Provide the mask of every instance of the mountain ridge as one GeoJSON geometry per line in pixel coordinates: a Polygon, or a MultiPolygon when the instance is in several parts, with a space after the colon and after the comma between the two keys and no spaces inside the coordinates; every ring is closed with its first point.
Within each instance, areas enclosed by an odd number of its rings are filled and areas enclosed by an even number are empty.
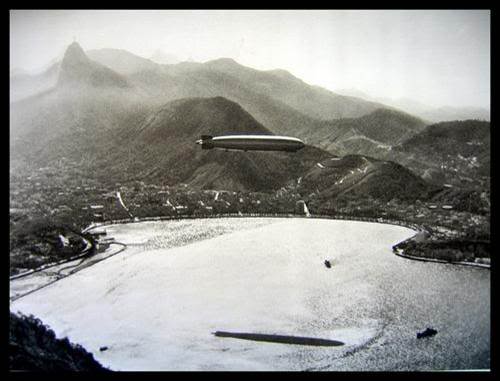
{"type": "Polygon", "coordinates": [[[464,121],[454,121],[442,122],[427,126],[424,130],[397,145],[393,152],[393,159],[408,167],[412,168],[418,173],[428,179],[438,183],[448,182],[452,184],[474,186],[474,183],[485,181],[489,183],[490,172],[491,136],[490,123],[485,121],[466,120],[464,121]]]}
{"type": "MultiPolygon", "coordinates": [[[[372,158],[373,167],[382,168],[365,179],[357,188],[364,195],[377,188],[377,179],[384,179],[395,186],[387,192],[404,193],[427,187],[395,164],[381,164],[375,160],[396,161],[401,164],[401,157],[393,154],[394,149],[426,128],[422,120],[404,112],[383,107],[357,117],[331,120],[320,120],[302,113],[280,98],[285,85],[290,83],[288,73],[264,72],[244,67],[231,59],[214,60],[206,64],[190,63],[174,65],[159,65],[146,60],[136,61],[140,70],[131,75],[123,75],[89,58],[78,44],[68,48],[61,64],[58,85],[50,91],[12,104],[11,129],[22,132],[12,134],[11,148],[17,158],[24,155],[28,161],[42,165],[65,156],[81,164],[87,173],[118,182],[131,179],[174,184],[184,183],[198,188],[217,187],[233,188],[240,191],[271,191],[297,180],[316,168],[318,163],[333,157],[353,155],[372,158]],[[305,141],[306,148],[293,155],[277,152],[228,152],[200,150],[194,143],[202,134],[218,135],[235,133],[281,134],[295,136],[305,141]],[[398,173],[415,187],[405,187],[394,174],[398,173]],[[264,87],[270,77],[269,88],[277,87],[270,93],[264,87]],[[226,72],[226,66],[246,79],[226,72]]],[[[120,57],[129,53],[117,50],[120,57]]],[[[306,85],[298,80],[299,89],[306,85]]],[[[384,198],[384,192],[375,193],[384,198]]]]}
{"type": "Polygon", "coordinates": [[[347,96],[352,96],[370,101],[378,102],[397,109],[407,112],[424,120],[429,124],[433,124],[445,121],[476,119],[490,121],[490,111],[487,107],[463,106],[430,106],[422,102],[409,98],[400,98],[396,99],[385,97],[374,97],[356,89],[337,89],[337,93],[347,96]]]}
{"type": "Polygon", "coordinates": [[[90,59],[85,53],[81,47],[77,42],[73,42],[66,51],[61,64],[57,86],[74,86],[76,82],[81,85],[83,84],[98,87],[130,87],[129,83],[124,77],[105,66],[90,59]]]}

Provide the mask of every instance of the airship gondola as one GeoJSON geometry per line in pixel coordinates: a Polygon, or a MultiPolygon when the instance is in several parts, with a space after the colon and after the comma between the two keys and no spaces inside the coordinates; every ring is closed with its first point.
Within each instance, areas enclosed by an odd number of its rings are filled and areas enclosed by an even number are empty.
{"type": "Polygon", "coordinates": [[[216,148],[230,150],[242,150],[246,151],[250,150],[265,151],[282,151],[295,152],[305,147],[305,145],[300,139],[286,136],[264,135],[232,135],[218,136],[202,135],[200,139],[195,142],[203,147],[201,149],[211,149],[216,148]]]}

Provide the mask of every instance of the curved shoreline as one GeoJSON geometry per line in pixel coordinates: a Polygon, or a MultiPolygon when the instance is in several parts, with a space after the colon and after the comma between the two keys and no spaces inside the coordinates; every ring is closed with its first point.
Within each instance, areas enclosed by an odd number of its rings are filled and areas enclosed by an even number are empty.
{"type": "Polygon", "coordinates": [[[430,262],[448,264],[468,266],[484,268],[489,269],[491,269],[491,266],[487,264],[469,262],[461,261],[448,261],[440,259],[419,257],[397,252],[397,248],[396,250],[393,250],[393,253],[398,256],[407,259],[426,262],[430,262]]]}
{"type": "MultiPolygon", "coordinates": [[[[325,219],[368,222],[386,224],[405,227],[417,232],[413,236],[394,245],[392,249],[394,254],[403,258],[427,262],[451,264],[477,267],[491,269],[490,265],[481,263],[448,261],[439,259],[414,256],[398,252],[397,246],[403,243],[414,239],[418,234],[425,233],[429,234],[428,230],[421,225],[398,220],[385,219],[381,217],[377,218],[351,216],[349,215],[314,215],[306,216],[293,214],[251,213],[243,214],[232,213],[228,214],[206,215],[155,216],[157,217],[134,218],[115,220],[111,220],[98,223],[92,223],[81,231],[82,235],[94,229],[101,227],[123,224],[160,221],[195,219],[234,218],[302,218],[325,219]]],[[[43,265],[38,268],[33,269],[11,276],[8,280],[13,280],[27,276],[37,272],[81,258],[87,255],[89,251],[93,249],[96,245],[83,238],[87,243],[87,247],[79,254],[73,257],[56,262],[43,265]]]]}
{"type": "MultiPolygon", "coordinates": [[[[95,242],[89,240],[82,236],[80,236],[85,243],[86,243],[86,247],[78,254],[69,258],[60,260],[60,261],[45,264],[37,268],[13,275],[9,277],[9,280],[13,280],[21,278],[50,268],[70,262],[84,257],[88,255],[91,250],[95,249],[95,242]]],[[[84,234],[83,230],[81,234],[84,234]]]]}
{"type": "Polygon", "coordinates": [[[403,258],[427,262],[450,264],[468,266],[491,269],[490,265],[481,263],[458,261],[450,261],[432,258],[414,256],[398,252],[397,246],[401,244],[412,240],[420,234],[424,233],[429,234],[428,230],[424,226],[415,223],[398,220],[386,219],[382,217],[375,218],[346,215],[339,214],[334,216],[328,215],[313,215],[307,216],[292,214],[277,214],[265,213],[259,214],[255,213],[245,214],[233,214],[201,215],[162,216],[128,219],[115,220],[105,221],[101,223],[93,223],[83,230],[82,233],[85,233],[95,228],[109,226],[126,223],[133,223],[159,221],[191,219],[233,218],[303,218],[326,219],[367,222],[374,223],[378,223],[405,227],[417,232],[413,236],[394,245],[392,249],[394,254],[403,258]]]}
{"type": "Polygon", "coordinates": [[[217,370],[283,369],[288,366],[301,370],[426,370],[446,364],[446,369],[457,369],[461,367],[490,367],[486,359],[475,360],[488,349],[488,313],[489,272],[463,268],[413,264],[394,257],[388,251],[393,244],[412,236],[414,232],[402,227],[320,220],[278,219],[233,219],[220,219],[122,225],[99,230],[130,246],[131,253],[88,269],[89,273],[68,278],[65,285],[51,287],[14,303],[13,308],[28,311],[54,325],[58,332],[72,332],[74,339],[99,356],[102,363],[114,369],[133,370],[187,370],[203,368],[217,370]],[[280,346],[230,338],[211,339],[213,331],[322,338],[343,341],[345,346],[336,348],[280,346]],[[415,339],[415,333],[428,325],[437,328],[440,332],[436,339],[421,341],[415,339]],[[326,270],[322,263],[326,255],[336,261],[333,270],[326,270]],[[466,343],[477,336],[478,350],[471,355],[466,343]],[[186,234],[195,236],[196,244],[177,246],[179,242],[191,243],[186,234]],[[459,360],[454,360],[454,351],[442,351],[443,347],[459,350],[459,360]],[[470,324],[471,332],[464,335],[460,327],[470,324]],[[120,316],[120,329],[115,331],[116,316],[120,316]],[[410,362],[405,362],[407,353],[415,353],[410,362]],[[169,333],[165,338],[157,337],[157,331],[169,333]],[[112,351],[98,352],[101,346],[108,346],[112,351]],[[143,358],[134,358],[136,350],[144,354],[143,358]],[[218,235],[228,229],[236,234],[218,235]],[[251,347],[253,352],[241,351],[245,347],[251,347]],[[53,303],[62,309],[53,311],[53,303]],[[137,255],[146,249],[148,255],[137,255]],[[149,322],[144,327],[136,322],[149,322]],[[360,233],[367,238],[360,241],[360,233]],[[414,312],[415,302],[420,307],[414,312]]]}
{"type": "MultiPolygon", "coordinates": [[[[87,267],[91,266],[116,255],[124,251],[128,246],[124,244],[119,242],[114,242],[111,244],[119,245],[123,246],[119,250],[103,258],[94,261],[76,270],[71,271],[67,274],[61,275],[55,279],[46,283],[27,292],[16,296],[10,297],[10,302],[13,302],[19,299],[29,295],[40,290],[74,274],[79,271],[87,267]]],[[[49,266],[20,274],[18,274],[17,278],[11,279],[11,281],[17,279],[27,276],[32,275],[35,273],[43,271],[49,268],[71,262],[80,258],[84,257],[88,254],[85,253],[59,263],[53,263],[49,266]]],[[[60,271],[73,267],[78,267],[84,262],[82,261],[75,265],[64,268],[59,270],[60,271]]]]}

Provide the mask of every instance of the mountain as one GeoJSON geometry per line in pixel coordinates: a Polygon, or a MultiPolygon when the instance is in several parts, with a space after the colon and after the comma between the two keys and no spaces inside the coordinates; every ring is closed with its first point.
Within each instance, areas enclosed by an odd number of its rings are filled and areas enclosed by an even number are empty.
{"type": "Polygon", "coordinates": [[[74,42],[67,49],[62,61],[57,86],[66,86],[70,87],[83,84],[98,87],[125,87],[129,86],[128,82],[126,78],[105,66],[89,59],[78,43],[74,42]]]}
{"type": "Polygon", "coordinates": [[[279,188],[289,181],[298,177],[308,168],[318,161],[332,155],[313,147],[308,147],[294,154],[279,152],[248,152],[212,150],[202,150],[194,142],[203,134],[217,135],[222,134],[271,134],[271,132],[259,123],[239,105],[222,97],[212,98],[192,98],[173,101],[161,106],[140,124],[130,136],[124,150],[117,150],[110,158],[111,162],[120,163],[124,171],[132,172],[135,178],[150,181],[160,181],[172,184],[185,183],[196,189],[221,189],[247,191],[266,191],[279,188]]]}
{"type": "Polygon", "coordinates": [[[485,108],[475,107],[454,107],[449,106],[445,107],[441,107],[424,111],[418,114],[424,119],[429,120],[433,122],[437,122],[459,120],[464,120],[475,119],[485,121],[490,121],[491,116],[489,110],[485,108]]]}
{"type": "MultiPolygon", "coordinates": [[[[139,87],[135,74],[125,77],[92,61],[78,46],[72,45],[63,58],[58,84],[53,90],[13,103],[11,128],[15,130],[11,144],[15,156],[23,156],[39,166],[48,165],[62,157],[75,161],[89,174],[104,181],[125,181],[140,180],[157,183],[179,184],[184,183],[196,189],[220,189],[250,191],[267,191],[279,188],[303,176],[302,186],[307,186],[310,177],[312,185],[317,186],[314,172],[304,177],[319,162],[332,158],[331,153],[309,146],[294,154],[279,152],[226,152],[219,150],[202,150],[193,143],[203,134],[273,134],[242,106],[221,96],[181,98],[161,104],[157,100],[142,96],[144,88],[139,87]],[[107,86],[95,82],[95,72],[108,77],[104,82],[107,86]],[[123,86],[122,78],[126,79],[127,86],[123,86]]],[[[376,110],[371,114],[353,120],[360,133],[385,141],[392,141],[394,135],[403,134],[408,130],[420,126],[419,121],[390,110],[376,110]],[[388,129],[385,135],[380,132],[381,127],[388,129]]],[[[205,75],[209,78],[232,78],[213,72],[211,77],[196,64],[188,64],[182,71],[192,70],[196,75],[205,75]]],[[[370,174],[370,178],[378,178],[384,171],[370,174]]],[[[286,111],[288,106],[271,102],[271,108],[278,104],[286,111]]],[[[349,131],[352,126],[347,121],[344,130],[349,131]]],[[[372,192],[372,184],[361,193],[372,192]]],[[[255,104],[266,107],[264,100],[255,104]]],[[[289,76],[281,71],[278,75],[289,76]]]]}
{"type": "MultiPolygon", "coordinates": [[[[351,141],[361,139],[367,142],[370,149],[381,144],[394,144],[416,132],[425,126],[424,122],[407,114],[381,107],[373,108],[371,112],[354,118],[346,118],[331,120],[323,120],[324,115],[317,118],[311,116],[304,106],[321,108],[322,103],[330,105],[326,109],[335,110],[336,116],[344,114],[337,112],[347,97],[323,97],[325,91],[311,87],[284,71],[261,72],[243,67],[232,60],[222,59],[204,64],[192,65],[170,77],[157,73],[154,83],[161,84],[165,92],[170,91],[182,94],[187,97],[194,93],[203,96],[221,95],[240,104],[258,120],[276,134],[294,135],[306,141],[310,144],[317,145],[335,154],[342,152],[372,154],[372,151],[363,151],[364,143],[358,148],[346,145],[345,149],[334,145],[332,139],[337,139],[342,134],[351,141]],[[294,86],[296,94],[304,93],[300,98],[297,94],[294,100],[294,86]]],[[[369,104],[370,108],[376,104],[369,104]]]]}
{"type": "Polygon", "coordinates": [[[420,130],[425,124],[422,120],[373,102],[364,102],[357,98],[341,96],[315,86],[308,85],[285,70],[260,71],[243,66],[231,59],[224,58],[204,63],[185,63],[152,67],[134,73],[128,78],[133,85],[156,100],[170,100],[182,98],[222,96],[239,104],[275,134],[294,135],[312,144],[317,145],[334,153],[350,153],[365,154],[377,156],[390,145],[395,144],[420,130]]]}
{"type": "MultiPolygon", "coordinates": [[[[297,130],[312,128],[322,119],[339,116],[360,115],[381,106],[353,98],[339,96],[323,89],[307,85],[289,73],[282,70],[260,71],[244,67],[229,59],[210,61],[205,64],[185,62],[174,65],[161,65],[119,49],[100,49],[88,51],[88,60],[92,60],[94,68],[89,68],[88,61],[81,69],[80,76],[90,76],[90,71],[97,78],[96,83],[102,82],[99,77],[101,75],[111,81],[124,84],[125,80],[142,92],[142,96],[150,102],[158,105],[176,99],[192,97],[207,97],[222,96],[240,104],[266,126],[276,133],[290,133],[297,130]],[[109,79],[110,73],[103,73],[103,66],[122,76],[109,79]],[[97,63],[101,64],[100,68],[95,67],[97,63]]],[[[66,53],[74,56],[75,61],[83,54],[77,43],[73,43],[66,53]]]]}
{"type": "Polygon", "coordinates": [[[194,142],[202,134],[246,133],[273,134],[239,105],[222,97],[177,99],[160,105],[142,96],[141,91],[127,81],[125,86],[120,74],[93,62],[76,46],[72,46],[64,57],[57,86],[50,90],[11,104],[11,150],[13,159],[23,160],[37,167],[59,162],[63,158],[77,164],[82,172],[98,180],[124,182],[141,179],[147,182],[177,184],[183,182],[195,188],[209,188],[239,190],[267,191],[281,187],[288,181],[297,177],[316,162],[331,155],[319,149],[308,147],[294,155],[278,152],[228,152],[202,150],[194,142]],[[96,82],[96,72],[103,82],[96,82]]]}
{"type": "Polygon", "coordinates": [[[242,66],[232,59],[225,58],[209,61],[203,65],[207,68],[232,76],[241,80],[255,93],[269,97],[274,100],[289,106],[310,117],[322,120],[335,119],[345,117],[355,117],[363,115],[383,106],[378,104],[351,97],[342,96],[317,86],[309,85],[284,70],[276,71],[261,71],[242,66]]]}
{"type": "MultiPolygon", "coordinates": [[[[325,120],[343,117],[356,117],[366,114],[384,106],[378,103],[365,101],[354,97],[342,96],[317,86],[311,86],[283,70],[262,71],[246,67],[229,58],[222,58],[201,64],[185,62],[174,65],[161,65],[161,69],[151,65],[143,66],[142,74],[135,77],[136,82],[141,82],[141,77],[147,80],[156,76],[161,82],[149,81],[150,89],[155,95],[171,96],[175,98],[205,96],[223,96],[239,103],[247,109],[254,108],[262,108],[251,104],[256,102],[256,98],[264,98],[267,103],[271,102],[296,111],[312,119],[325,120]],[[170,79],[171,84],[181,90],[182,96],[177,96],[171,91],[161,92],[160,84],[164,85],[165,79],[170,79]],[[145,73],[150,71],[149,75],[145,73]]],[[[110,49],[106,49],[106,54],[96,55],[94,51],[90,54],[92,58],[118,72],[125,73],[120,64],[124,56],[123,52],[110,49]]],[[[138,73],[134,68],[133,72],[138,73]]]]}
{"type": "Polygon", "coordinates": [[[482,107],[460,107],[454,106],[434,107],[410,98],[401,98],[395,99],[384,97],[374,97],[355,89],[339,89],[337,93],[348,96],[354,96],[363,99],[384,104],[409,113],[429,122],[428,124],[445,121],[462,120],[474,119],[486,121],[490,121],[490,111],[482,107]]]}
{"type": "Polygon", "coordinates": [[[73,43],[69,48],[60,66],[64,66],[60,81],[70,81],[71,76],[80,78],[80,83],[94,82],[94,86],[131,86],[144,103],[159,106],[175,99],[221,96],[239,104],[259,122],[275,134],[294,135],[313,145],[317,145],[335,154],[365,154],[379,157],[387,147],[416,132],[423,122],[414,120],[408,115],[400,117],[397,110],[389,110],[381,104],[364,101],[358,98],[342,96],[318,87],[308,85],[285,70],[260,71],[243,66],[231,59],[224,58],[203,63],[185,62],[173,65],[161,65],[122,50],[114,49],[90,50],[87,58],[78,44],[73,43]]]}
{"type": "Polygon", "coordinates": [[[394,145],[398,144],[407,138],[421,131],[425,126],[425,122],[420,119],[408,114],[399,111],[387,109],[377,109],[371,113],[358,118],[348,118],[324,122],[317,125],[315,130],[311,131],[306,138],[308,143],[340,155],[355,154],[361,154],[380,158],[384,158],[394,145]]]}
{"type": "MultiPolygon", "coordinates": [[[[69,72],[68,76],[82,77],[80,82],[83,83],[87,82],[84,76],[93,76],[94,85],[104,85],[107,83],[114,83],[122,86],[126,85],[126,79],[116,74],[127,75],[137,71],[144,70],[156,67],[155,63],[122,50],[116,49],[107,49],[91,50],[87,55],[83,50],[78,43],[74,42],[67,49],[62,59],[58,60],[50,64],[48,68],[37,74],[30,74],[17,71],[12,72],[10,78],[10,101],[15,102],[22,99],[45,92],[53,88],[58,84],[58,80],[60,76],[61,67],[64,63],[66,72],[69,72]],[[115,67],[110,74],[109,67],[115,67]],[[76,67],[80,73],[74,73],[76,67]]],[[[63,81],[68,80],[63,74],[63,81]]]]}
{"type": "Polygon", "coordinates": [[[151,60],[144,58],[138,56],[121,49],[111,49],[107,48],[105,49],[90,50],[86,51],[87,56],[92,60],[97,62],[109,68],[122,75],[128,75],[142,71],[155,70],[159,65],[151,60]]]}
{"type": "Polygon", "coordinates": [[[392,153],[397,161],[421,174],[424,178],[439,183],[448,183],[456,185],[466,184],[473,185],[478,182],[486,181],[490,176],[490,158],[491,148],[490,123],[485,121],[468,120],[464,121],[457,121],[443,122],[428,126],[422,131],[414,136],[407,139],[397,146],[392,153]]]}
{"type": "Polygon", "coordinates": [[[73,156],[83,160],[92,156],[95,151],[103,147],[105,142],[109,142],[109,150],[117,139],[107,139],[108,135],[113,136],[115,130],[137,123],[140,118],[144,117],[151,108],[143,99],[138,91],[121,75],[89,59],[75,42],[67,50],[59,68],[58,77],[54,86],[45,91],[12,103],[10,109],[10,136],[11,158],[15,160],[23,158],[28,162],[35,163],[49,162],[63,156],[73,156]]]}
{"type": "Polygon", "coordinates": [[[383,161],[360,155],[348,155],[341,158],[330,158],[317,164],[303,176],[299,190],[304,195],[315,193],[322,199],[334,200],[364,198],[372,198],[384,201],[389,201],[394,198],[412,202],[418,199],[429,199],[439,188],[431,185],[399,164],[387,161],[383,161]]]}
{"type": "MultiPolygon", "coordinates": [[[[94,58],[107,59],[109,65],[119,68],[118,56],[131,61],[129,75],[122,66],[121,73],[89,58],[78,44],[73,43],[66,52],[59,68],[59,75],[56,86],[46,91],[11,104],[11,150],[13,159],[22,160],[36,166],[49,165],[64,158],[76,163],[84,174],[101,180],[118,182],[138,180],[172,184],[184,183],[196,188],[262,191],[277,189],[315,169],[307,178],[316,185],[315,164],[339,155],[360,154],[378,169],[358,185],[363,194],[377,193],[377,182],[394,183],[394,194],[412,192],[420,186],[425,187],[394,164],[383,164],[365,156],[382,156],[423,129],[426,124],[419,119],[399,111],[379,108],[358,117],[333,120],[316,119],[292,107],[293,97],[286,96],[285,87],[290,86],[291,94],[302,89],[312,97],[315,92],[320,99],[325,93],[307,85],[286,71],[258,72],[226,59],[205,63],[183,63],[175,65],[159,65],[118,50],[93,53],[94,58]],[[226,152],[218,150],[201,150],[193,143],[203,134],[217,135],[227,133],[290,134],[304,139],[308,146],[295,154],[276,152],[226,152]],[[397,176],[387,174],[388,167],[410,184],[420,184],[407,188],[396,182],[397,176]]],[[[327,93],[326,104],[338,98],[327,93]]],[[[308,187],[305,177],[301,186],[308,187]]]]}

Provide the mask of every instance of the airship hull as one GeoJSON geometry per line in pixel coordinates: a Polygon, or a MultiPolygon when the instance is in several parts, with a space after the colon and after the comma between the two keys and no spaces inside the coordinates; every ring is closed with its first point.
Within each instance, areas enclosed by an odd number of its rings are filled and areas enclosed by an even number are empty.
{"type": "Polygon", "coordinates": [[[292,137],[268,135],[230,135],[216,137],[204,136],[196,142],[202,145],[202,149],[211,149],[215,148],[233,150],[240,150],[247,151],[251,150],[260,151],[283,151],[294,152],[304,147],[305,145],[301,140],[292,137]]]}

